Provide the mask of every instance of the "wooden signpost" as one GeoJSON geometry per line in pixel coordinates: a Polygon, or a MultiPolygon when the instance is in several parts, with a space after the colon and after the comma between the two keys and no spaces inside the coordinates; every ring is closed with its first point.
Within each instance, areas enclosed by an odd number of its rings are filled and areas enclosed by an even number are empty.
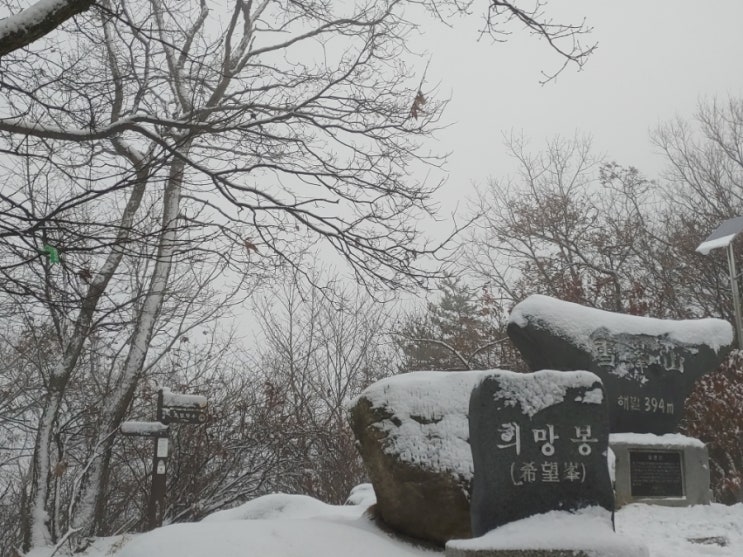
{"type": "Polygon", "coordinates": [[[181,423],[198,424],[205,423],[207,419],[207,407],[208,405],[206,396],[173,393],[166,389],[160,389],[158,392],[158,420],[164,424],[173,423],[181,423]]]}
{"type": "Polygon", "coordinates": [[[127,436],[144,437],[154,438],[154,444],[151,489],[147,512],[147,521],[148,529],[153,529],[162,525],[163,517],[165,509],[169,447],[169,424],[175,423],[196,424],[205,424],[208,417],[208,402],[206,396],[172,393],[168,388],[160,388],[158,392],[156,413],[157,421],[152,422],[130,421],[121,423],[120,433],[127,436]]]}

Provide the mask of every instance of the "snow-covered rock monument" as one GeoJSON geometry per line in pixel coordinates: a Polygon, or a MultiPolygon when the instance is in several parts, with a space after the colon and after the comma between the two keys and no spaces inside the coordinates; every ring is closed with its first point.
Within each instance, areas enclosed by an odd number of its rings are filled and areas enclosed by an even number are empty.
{"type": "Polygon", "coordinates": [[[607,463],[609,432],[608,415],[604,389],[597,375],[584,371],[562,372],[546,370],[534,373],[522,374],[505,371],[495,372],[485,377],[472,393],[469,409],[469,428],[474,470],[471,510],[473,536],[480,536],[499,526],[537,514],[555,510],[574,510],[589,506],[604,507],[608,519],[614,507],[614,498],[607,463]]]}
{"type": "MultiPolygon", "coordinates": [[[[350,407],[352,428],[377,497],[377,515],[395,532],[446,546],[447,557],[632,556],[648,555],[644,546],[628,542],[613,532],[611,520],[614,498],[607,462],[611,431],[666,435],[675,431],[682,416],[684,402],[698,377],[715,369],[730,349],[733,337],[731,324],[719,319],[669,321],[610,313],[535,295],[514,307],[507,330],[535,373],[521,374],[498,370],[462,372],[417,372],[391,377],[369,386],[350,407]],[[565,523],[561,531],[544,534],[533,531],[541,515],[545,521],[565,523]]],[[[681,505],[707,502],[708,484],[703,456],[692,443],[651,435],[650,441],[634,436],[623,440],[616,461],[617,487],[623,501],[674,497],[681,505]],[[693,464],[697,472],[684,473],[693,464]]]]}
{"type": "Polygon", "coordinates": [[[639,557],[648,554],[644,546],[627,540],[613,531],[612,518],[614,499],[607,463],[609,428],[607,399],[599,376],[586,371],[544,371],[522,374],[505,371],[494,371],[484,377],[472,393],[469,409],[469,426],[474,468],[471,509],[473,539],[449,541],[446,546],[446,557],[587,557],[592,556],[639,557]]]}
{"type": "Polygon", "coordinates": [[[714,370],[730,350],[734,332],[728,322],[720,319],[664,320],[620,314],[590,308],[540,295],[533,295],[515,306],[511,313],[507,330],[510,337],[532,369],[587,370],[597,374],[602,380],[608,394],[611,432],[628,432],[663,434],[675,432],[683,413],[684,402],[699,377],[714,370]]]}
{"type": "Polygon", "coordinates": [[[554,509],[573,509],[590,506],[603,510],[603,526],[611,531],[609,515],[613,500],[606,459],[608,436],[608,416],[605,394],[598,377],[588,372],[569,373],[553,371],[527,374],[495,370],[464,372],[415,372],[387,378],[368,387],[350,406],[351,424],[377,497],[377,515],[395,532],[442,545],[452,539],[470,538],[472,534],[470,503],[475,468],[473,454],[480,458],[479,473],[473,504],[477,506],[475,522],[480,533],[503,523],[554,509]]]}

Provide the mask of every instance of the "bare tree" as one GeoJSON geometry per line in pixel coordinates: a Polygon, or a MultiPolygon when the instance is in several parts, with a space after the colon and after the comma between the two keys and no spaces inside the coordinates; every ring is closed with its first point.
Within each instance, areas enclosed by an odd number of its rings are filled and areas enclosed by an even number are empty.
{"type": "Polygon", "coordinates": [[[583,44],[583,41],[592,29],[584,20],[579,23],[559,23],[545,13],[547,1],[543,0],[531,0],[527,2],[515,2],[495,0],[489,0],[488,10],[486,18],[486,28],[497,41],[510,34],[505,26],[512,22],[517,22],[532,34],[547,41],[553,51],[559,55],[562,63],[555,72],[542,72],[543,77],[542,84],[551,81],[569,65],[573,64],[580,70],[597,47],[596,43],[583,44]]]}
{"type": "MultiPolygon", "coordinates": [[[[546,0],[530,0],[523,2],[515,2],[496,0],[479,0],[479,3],[486,5],[486,30],[499,41],[509,34],[508,24],[514,22],[518,23],[531,33],[546,40],[554,51],[563,59],[563,64],[556,73],[544,74],[546,82],[550,80],[571,63],[580,68],[596,48],[595,44],[584,45],[582,41],[591,30],[584,21],[577,24],[555,22],[552,18],[545,13],[546,0]]],[[[26,47],[52,31],[72,17],[89,9],[95,4],[92,0],[57,0],[53,2],[39,1],[0,20],[0,58],[19,49],[26,47]]],[[[473,0],[462,2],[454,0],[423,0],[423,5],[438,16],[443,17],[443,10],[452,11],[456,13],[468,13],[473,0]]]]}
{"type": "MultiPolygon", "coordinates": [[[[146,309],[147,289],[157,265],[157,241],[163,233],[157,215],[163,206],[156,192],[145,192],[146,180],[119,194],[99,198],[97,206],[73,206],[62,215],[46,221],[37,238],[30,233],[31,249],[24,249],[23,242],[16,243],[8,258],[28,257],[38,265],[7,265],[5,276],[12,287],[5,291],[28,316],[26,329],[33,332],[31,353],[49,354],[58,352],[62,355],[43,359],[37,367],[42,387],[36,398],[40,415],[35,436],[31,486],[22,506],[26,545],[40,545],[58,540],[62,532],[74,532],[79,502],[70,505],[77,496],[84,497],[92,488],[92,473],[99,491],[97,515],[102,518],[115,425],[127,412],[137,384],[180,337],[194,327],[220,315],[237,289],[248,279],[258,277],[260,265],[254,264],[248,273],[244,268],[249,259],[244,246],[237,245],[226,234],[208,234],[209,247],[179,241],[174,250],[176,259],[168,276],[168,288],[160,293],[159,308],[148,323],[147,358],[140,358],[133,372],[130,342],[146,309]],[[43,242],[60,249],[55,262],[50,255],[40,257],[43,242]],[[89,483],[70,483],[67,478],[85,471],[89,483]],[[229,288],[223,283],[218,294],[212,285],[215,280],[235,282],[229,288]],[[90,432],[103,427],[104,431],[97,440],[90,432]],[[228,272],[231,265],[241,270],[238,274],[228,272]],[[54,348],[42,351],[45,342],[54,348]],[[43,317],[33,324],[34,315],[43,317]]],[[[50,182],[50,175],[34,171],[28,174],[13,194],[20,199],[25,194],[28,206],[43,212],[71,182],[64,174],[52,174],[57,180],[50,182]]],[[[198,223],[177,225],[177,231],[185,236],[200,235],[203,226],[198,223]]],[[[42,159],[42,168],[47,168],[49,157],[42,159]]],[[[182,210],[187,211],[191,205],[184,201],[182,210]]]]}
{"type": "MultiPolygon", "coordinates": [[[[725,101],[716,99],[701,103],[694,118],[690,120],[677,119],[661,126],[653,133],[653,140],[664,153],[668,162],[663,188],[668,207],[663,219],[666,232],[666,256],[671,262],[672,276],[667,278],[674,282],[678,297],[677,308],[686,307],[696,314],[723,316],[732,320],[732,306],[726,260],[723,250],[716,250],[705,256],[694,251],[701,241],[724,220],[743,213],[743,103],[741,99],[730,98],[725,101]]],[[[738,242],[735,246],[737,257],[742,256],[741,246],[738,242]]]]}
{"type": "Polygon", "coordinates": [[[378,3],[347,12],[340,7],[273,3],[255,5],[237,2],[223,34],[206,25],[209,14],[205,3],[167,6],[157,0],[124,5],[117,19],[129,25],[114,25],[111,17],[102,18],[100,28],[74,37],[81,47],[20,67],[13,77],[16,87],[3,89],[8,105],[22,109],[23,116],[3,120],[8,149],[75,181],[74,204],[40,207],[19,187],[5,197],[9,211],[27,226],[5,236],[13,247],[4,266],[7,283],[21,296],[48,297],[47,289],[30,286],[38,264],[44,284],[71,279],[71,264],[106,230],[108,255],[82,264],[74,274],[82,281],[76,294],[82,302],[71,323],[60,320],[64,356],[52,372],[37,435],[28,511],[27,546],[52,542],[57,538],[48,507],[52,502],[53,434],[66,394],[111,283],[135,249],[143,280],[134,303],[127,303],[131,326],[122,364],[111,382],[92,446],[101,454],[90,459],[68,522],[71,529],[87,535],[99,529],[112,447],[111,435],[125,415],[147,366],[147,358],[167,297],[173,295],[173,266],[189,253],[196,261],[202,252],[224,257],[228,265],[262,268],[300,265],[301,254],[308,243],[325,242],[343,256],[361,283],[394,286],[423,281],[431,274],[418,264],[421,255],[433,250],[418,241],[411,215],[428,212],[429,186],[408,182],[404,167],[417,159],[415,136],[422,136],[437,117],[436,104],[432,99],[418,119],[410,118],[410,103],[417,89],[405,85],[404,72],[387,71],[402,46],[405,24],[398,11],[401,2],[378,3]],[[102,218],[89,205],[93,200],[120,206],[117,220],[102,218]],[[102,224],[79,234],[77,208],[82,206],[102,224]],[[331,42],[345,45],[341,55],[322,57],[323,47],[331,42]],[[68,68],[61,79],[45,80],[56,64],[68,68]],[[43,254],[48,247],[58,251],[59,264],[43,254]],[[155,219],[154,229],[140,226],[155,219]],[[243,257],[226,256],[242,249],[243,257]]]}
{"type": "Polygon", "coordinates": [[[696,114],[691,121],[678,118],[659,127],[653,135],[654,143],[663,150],[669,165],[666,174],[668,192],[673,194],[672,202],[677,210],[696,213],[701,220],[713,222],[721,218],[736,214],[743,204],[743,117],[743,99],[730,98],[725,101],[716,99],[700,103],[696,114]]]}
{"type": "Polygon", "coordinates": [[[258,303],[257,312],[266,341],[255,363],[273,410],[269,416],[269,424],[289,452],[288,465],[284,471],[286,488],[294,492],[305,493],[333,503],[342,503],[353,486],[364,481],[365,475],[346,416],[346,407],[350,401],[372,382],[396,371],[395,354],[387,334],[389,325],[386,306],[377,304],[366,295],[347,292],[337,302],[325,297],[317,290],[306,291],[292,283],[258,303]]]}
{"type": "Polygon", "coordinates": [[[653,139],[665,153],[670,165],[662,182],[648,181],[637,169],[600,161],[591,154],[590,142],[580,138],[552,140],[542,152],[531,152],[523,138],[510,136],[507,144],[519,168],[516,177],[496,180],[480,195],[476,210],[484,215],[473,238],[469,262],[477,276],[516,302],[534,291],[609,310],[676,318],[715,316],[733,317],[724,254],[700,255],[694,249],[722,220],[743,213],[742,135],[743,109],[740,101],[732,99],[725,103],[717,101],[702,104],[694,121],[678,119],[658,128],[653,139]]]}
{"type": "Polygon", "coordinates": [[[18,509],[23,503],[24,490],[27,479],[27,463],[33,451],[34,430],[32,425],[38,419],[40,383],[42,375],[38,371],[44,368],[55,349],[54,343],[44,336],[43,327],[17,327],[30,316],[13,316],[6,313],[0,338],[0,528],[5,533],[0,541],[0,555],[9,555],[12,549],[20,544],[18,524],[18,509]]]}
{"type": "MultiPolygon", "coordinates": [[[[168,318],[181,319],[168,303],[178,299],[189,308],[175,269],[194,268],[190,283],[199,291],[207,287],[200,279],[228,269],[253,273],[288,266],[303,274],[302,255],[309,246],[326,245],[343,258],[358,281],[370,288],[414,286],[437,276],[421,259],[438,251],[418,235],[416,219],[430,214],[429,197],[435,186],[411,181],[406,168],[418,162],[437,164],[438,159],[422,155],[418,143],[434,127],[441,106],[404,67],[405,1],[393,0],[349,6],[331,3],[235,0],[223,25],[217,24],[205,1],[180,3],[159,0],[100,3],[100,9],[82,15],[76,26],[61,26],[50,44],[39,40],[12,59],[3,55],[0,76],[4,115],[0,120],[0,139],[11,181],[2,194],[2,290],[19,302],[40,303],[57,340],[60,357],[46,374],[26,507],[25,547],[55,543],[73,533],[81,537],[100,531],[113,446],[113,432],[130,409],[136,389],[163,351],[152,351],[162,334],[163,350],[178,336],[161,328],[168,318]],[[86,441],[89,451],[65,512],[66,534],[60,534],[55,466],[64,460],[64,451],[53,450],[76,384],[89,357],[93,337],[102,333],[127,335],[101,387],[101,411],[95,418],[96,435],[86,441]],[[66,42],[69,48],[57,49],[55,42],[66,42]],[[136,279],[126,285],[130,270],[136,279]],[[55,187],[58,178],[68,189],[55,187]]],[[[16,38],[16,16],[3,20],[0,42],[7,53],[37,38],[36,30],[16,38]]],[[[59,19],[40,17],[44,32],[59,19]]],[[[39,6],[65,9],[64,2],[39,6]]],[[[176,331],[193,325],[185,318],[176,331]]]]}
{"type": "Polygon", "coordinates": [[[476,209],[482,216],[472,239],[468,260],[474,274],[515,303],[534,291],[568,300],[616,311],[646,312],[648,297],[643,289],[642,261],[648,248],[652,213],[655,201],[651,184],[634,169],[603,163],[592,155],[589,140],[577,136],[571,139],[556,138],[548,142],[545,151],[531,153],[523,137],[510,136],[507,146],[518,165],[518,174],[512,179],[494,180],[481,195],[476,209]]]}
{"type": "Polygon", "coordinates": [[[740,443],[740,434],[743,423],[743,365],[741,350],[734,350],[717,371],[701,378],[685,404],[684,432],[705,442],[709,451],[711,482],[715,500],[727,504],[736,504],[743,501],[743,450],[740,443]]]}

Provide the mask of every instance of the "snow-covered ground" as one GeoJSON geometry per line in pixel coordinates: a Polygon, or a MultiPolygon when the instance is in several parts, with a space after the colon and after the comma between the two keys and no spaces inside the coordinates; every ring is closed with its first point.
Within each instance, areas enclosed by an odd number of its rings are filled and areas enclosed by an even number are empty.
{"type": "MultiPolygon", "coordinates": [[[[354,557],[427,557],[442,556],[443,552],[415,546],[396,539],[380,529],[363,513],[375,499],[369,486],[358,486],[349,500],[355,504],[332,506],[305,496],[277,494],[259,498],[234,509],[218,512],[197,523],[170,525],[145,534],[131,534],[98,540],[82,557],[330,557],[350,555],[354,557]]],[[[631,540],[644,543],[652,557],[730,556],[739,557],[743,554],[743,505],[730,506],[714,505],[677,508],[642,505],[629,505],[616,514],[617,531],[631,540]]],[[[534,538],[542,531],[553,529],[546,516],[534,518],[534,538]]]]}

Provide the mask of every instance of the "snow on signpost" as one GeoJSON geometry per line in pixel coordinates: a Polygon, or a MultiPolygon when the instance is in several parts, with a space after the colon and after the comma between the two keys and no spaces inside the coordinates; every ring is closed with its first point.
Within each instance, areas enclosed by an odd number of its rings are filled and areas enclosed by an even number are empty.
{"type": "Polygon", "coordinates": [[[151,422],[139,421],[125,421],[127,422],[122,422],[119,429],[121,434],[129,436],[150,437],[158,437],[167,436],[169,428],[169,426],[158,421],[151,422]]]}
{"type": "Polygon", "coordinates": [[[206,397],[201,395],[197,395],[174,393],[166,388],[159,389],[158,410],[158,419],[164,423],[188,423],[197,424],[206,422],[207,418],[208,402],[206,397]]]}

